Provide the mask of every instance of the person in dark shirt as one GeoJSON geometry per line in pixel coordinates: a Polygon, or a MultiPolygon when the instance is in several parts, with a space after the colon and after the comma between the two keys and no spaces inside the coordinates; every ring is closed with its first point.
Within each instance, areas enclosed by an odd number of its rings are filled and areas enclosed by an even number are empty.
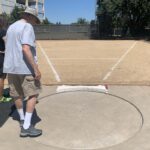
{"type": "Polygon", "coordinates": [[[5,77],[6,79],[6,74],[4,73],[3,72],[4,54],[5,56],[5,40],[6,32],[7,24],[7,20],[4,18],[6,17],[0,16],[0,102],[6,102],[11,100],[11,98],[7,98],[3,96],[4,83],[5,77]]]}

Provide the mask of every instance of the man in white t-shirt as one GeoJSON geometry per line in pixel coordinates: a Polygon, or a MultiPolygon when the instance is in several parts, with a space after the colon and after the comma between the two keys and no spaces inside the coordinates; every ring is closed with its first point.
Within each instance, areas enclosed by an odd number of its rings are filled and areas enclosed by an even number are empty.
{"type": "Polygon", "coordinates": [[[42,134],[42,130],[38,129],[35,128],[31,123],[32,116],[39,93],[41,89],[41,85],[40,81],[41,77],[41,74],[38,68],[37,61],[35,42],[35,36],[34,31],[32,25],[40,23],[40,20],[38,19],[36,10],[32,8],[26,8],[26,9],[22,14],[22,19],[19,20],[12,24],[8,29],[6,36],[6,47],[3,72],[8,74],[8,81],[10,88],[10,94],[13,98],[15,100],[15,104],[20,117],[20,126],[21,128],[20,137],[25,137],[29,136],[32,137],[36,137],[42,134]],[[22,101],[23,97],[28,97],[26,109],[26,111],[24,115],[23,107],[23,103],[22,101]]]}

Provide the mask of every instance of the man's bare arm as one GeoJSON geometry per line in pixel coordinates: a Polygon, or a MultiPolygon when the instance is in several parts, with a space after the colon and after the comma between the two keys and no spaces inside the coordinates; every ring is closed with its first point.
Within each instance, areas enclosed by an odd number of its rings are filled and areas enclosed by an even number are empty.
{"type": "Polygon", "coordinates": [[[34,59],[30,49],[30,46],[25,44],[21,47],[23,48],[23,52],[27,60],[33,69],[35,74],[35,79],[40,80],[41,76],[41,74],[38,68],[38,66],[34,61],[34,59]]]}

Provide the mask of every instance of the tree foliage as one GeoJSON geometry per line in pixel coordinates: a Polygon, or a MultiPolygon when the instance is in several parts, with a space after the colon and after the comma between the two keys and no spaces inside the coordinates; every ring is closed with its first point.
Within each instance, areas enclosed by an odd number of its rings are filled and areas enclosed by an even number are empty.
{"type": "Polygon", "coordinates": [[[19,7],[15,6],[10,16],[10,22],[12,23],[20,19],[21,17],[21,12],[22,12],[26,9],[22,7],[19,7]]]}
{"type": "Polygon", "coordinates": [[[49,18],[45,18],[42,23],[44,25],[53,25],[55,23],[51,23],[48,19],[49,18]]]}
{"type": "Polygon", "coordinates": [[[80,25],[86,25],[90,23],[84,18],[78,18],[76,22],[71,24],[75,24],[80,25]]]}
{"type": "Polygon", "coordinates": [[[113,27],[120,27],[124,29],[124,32],[126,32],[128,28],[129,29],[131,34],[134,35],[139,34],[144,32],[144,28],[149,24],[150,20],[150,0],[98,0],[97,2],[98,6],[97,13],[98,19],[102,18],[106,21],[104,21],[105,25],[108,24],[113,27]],[[109,15],[110,19],[106,19],[109,15]]]}
{"type": "MultiPolygon", "coordinates": [[[[19,7],[15,6],[14,9],[13,9],[11,14],[9,15],[11,16],[8,16],[10,24],[11,23],[12,23],[20,19],[21,17],[21,12],[22,12],[26,9],[23,7],[19,7]]],[[[47,25],[54,24],[52,23],[47,19],[49,18],[45,18],[42,23],[42,24],[47,25]]]]}
{"type": "Polygon", "coordinates": [[[5,13],[5,12],[0,15],[1,16],[5,17],[5,20],[7,20],[9,24],[10,24],[20,19],[21,17],[21,12],[25,11],[24,10],[24,8],[23,7],[19,8],[20,7],[15,6],[11,13],[10,15],[9,13],[9,15],[5,13]]]}

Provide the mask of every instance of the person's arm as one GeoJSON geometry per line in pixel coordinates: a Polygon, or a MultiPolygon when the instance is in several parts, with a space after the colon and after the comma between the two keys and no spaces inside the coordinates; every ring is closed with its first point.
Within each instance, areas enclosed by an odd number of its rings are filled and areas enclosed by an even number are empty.
{"type": "Polygon", "coordinates": [[[41,78],[41,74],[38,68],[38,66],[34,61],[34,59],[30,49],[30,46],[26,44],[24,44],[23,46],[22,44],[23,52],[27,60],[33,69],[34,70],[35,78],[35,79],[40,80],[41,78]]]}
{"type": "Polygon", "coordinates": [[[3,36],[2,38],[4,41],[5,43],[6,41],[6,36],[3,36]]]}

